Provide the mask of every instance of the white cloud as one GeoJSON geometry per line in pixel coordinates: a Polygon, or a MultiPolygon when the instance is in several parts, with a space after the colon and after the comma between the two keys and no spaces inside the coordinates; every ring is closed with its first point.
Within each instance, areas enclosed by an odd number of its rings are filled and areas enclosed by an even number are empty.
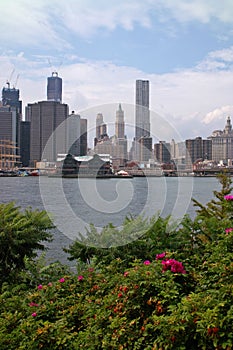
{"type": "Polygon", "coordinates": [[[170,14],[165,14],[167,20],[171,16],[180,22],[186,23],[190,21],[198,21],[205,24],[210,22],[213,19],[217,19],[221,22],[226,23],[232,23],[233,5],[232,1],[226,0],[222,0],[221,2],[217,0],[194,0],[190,1],[186,0],[160,0],[159,4],[161,8],[165,8],[170,11],[170,14]]]}
{"type": "MultiPolygon", "coordinates": [[[[196,69],[182,70],[171,73],[161,74],[147,74],[133,67],[119,66],[107,61],[92,61],[84,59],[80,62],[71,61],[60,68],[59,74],[63,79],[63,101],[69,105],[70,109],[78,112],[94,106],[101,106],[111,103],[135,104],[135,79],[146,79],[150,80],[151,99],[151,110],[156,112],[163,116],[182,134],[183,138],[210,135],[215,128],[222,128],[228,114],[233,115],[231,107],[233,84],[233,70],[206,70],[196,69]]],[[[20,78],[17,86],[20,90],[20,94],[24,104],[46,99],[46,92],[47,78],[51,73],[46,57],[41,56],[31,60],[20,52],[14,55],[7,55],[0,57],[0,64],[3,68],[5,76],[1,76],[1,82],[3,86],[15,67],[13,82],[19,72],[20,78]]],[[[134,113],[126,116],[128,123],[134,124],[134,113]]],[[[105,115],[106,122],[112,122],[115,115],[105,115]]],[[[153,133],[156,134],[156,125],[153,125],[153,133]]]]}
{"type": "Polygon", "coordinates": [[[225,49],[213,51],[208,54],[209,58],[217,60],[226,61],[224,62],[229,62],[233,63],[233,48],[232,46],[230,47],[225,49]]]}
{"type": "MultiPolygon", "coordinates": [[[[197,21],[208,24],[212,19],[217,19],[223,23],[229,23],[233,16],[233,1],[201,0],[186,1],[182,0],[146,0],[142,1],[118,0],[118,2],[103,0],[94,1],[88,0],[54,0],[50,3],[46,0],[35,1],[27,0],[0,0],[1,27],[6,29],[0,32],[0,40],[5,51],[0,57],[1,72],[0,81],[2,86],[15,68],[14,79],[20,73],[18,85],[24,104],[46,99],[46,78],[52,73],[48,61],[49,57],[52,65],[56,68],[62,63],[59,56],[59,51],[64,57],[64,61],[59,70],[59,74],[63,79],[63,101],[69,104],[71,110],[79,111],[92,106],[119,102],[133,104],[135,100],[134,93],[136,79],[149,79],[151,83],[151,109],[162,114],[182,132],[184,137],[193,137],[200,136],[204,133],[210,134],[221,116],[225,119],[224,113],[228,114],[228,108],[231,104],[233,87],[233,47],[211,52],[195,67],[170,73],[158,74],[146,74],[142,71],[134,67],[119,66],[109,61],[88,60],[84,57],[79,57],[75,50],[68,50],[79,36],[93,40],[92,35],[100,31],[107,34],[119,27],[132,31],[136,25],[148,28],[152,26],[155,19],[165,22],[170,25],[171,18],[183,23],[190,21],[197,21]]],[[[127,115],[129,123],[134,123],[134,115],[127,115]]],[[[106,121],[112,121],[113,115],[106,115],[106,121]]]]}
{"type": "Polygon", "coordinates": [[[216,109],[206,114],[204,118],[203,119],[203,123],[205,124],[209,124],[213,122],[225,120],[227,115],[233,115],[233,105],[227,105],[216,109]]]}
{"type": "Polygon", "coordinates": [[[46,0],[35,1],[27,0],[1,0],[0,5],[1,19],[0,17],[1,28],[0,37],[2,44],[10,43],[16,45],[36,47],[53,48],[60,50],[71,47],[70,38],[74,35],[85,37],[90,37],[100,30],[105,31],[105,33],[111,32],[118,27],[128,30],[133,30],[136,24],[149,28],[152,26],[154,21],[160,21],[170,23],[172,18],[179,22],[186,23],[194,20],[204,23],[208,23],[213,19],[217,19],[221,22],[231,24],[233,15],[233,5],[232,1],[224,0],[195,0],[191,1],[183,0],[156,0],[158,1],[146,0],[142,1],[136,0],[120,0],[116,1],[102,0],[69,0],[65,1],[59,0],[53,0],[51,3],[46,0]]]}

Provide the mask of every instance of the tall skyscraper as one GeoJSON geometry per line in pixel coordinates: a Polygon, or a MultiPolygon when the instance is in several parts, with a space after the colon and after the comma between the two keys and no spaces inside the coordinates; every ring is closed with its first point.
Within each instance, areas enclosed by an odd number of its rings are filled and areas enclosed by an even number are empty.
{"type": "Polygon", "coordinates": [[[135,138],[137,142],[141,137],[149,137],[150,135],[150,121],[149,100],[149,81],[147,80],[136,80],[136,121],[135,138]]]}
{"type": "Polygon", "coordinates": [[[17,127],[16,129],[17,121],[17,113],[16,108],[8,106],[4,106],[0,107],[0,140],[7,140],[13,142],[17,147],[17,127]]]}
{"type": "Polygon", "coordinates": [[[149,99],[149,81],[147,80],[136,80],[136,105],[135,128],[135,141],[136,148],[135,152],[137,160],[139,160],[141,152],[140,151],[140,147],[139,140],[142,138],[149,138],[150,136],[150,122],[149,99]]]}
{"type": "Polygon", "coordinates": [[[94,141],[94,146],[96,146],[99,141],[104,139],[109,138],[107,134],[107,126],[104,122],[102,113],[98,113],[96,119],[96,135],[94,141]]]}
{"type": "Polygon", "coordinates": [[[30,122],[28,121],[21,121],[20,124],[20,153],[22,165],[23,167],[27,167],[29,166],[30,156],[30,122]]]}
{"type": "Polygon", "coordinates": [[[68,140],[67,138],[68,144],[68,153],[72,154],[74,156],[80,156],[80,120],[81,118],[79,114],[75,114],[73,110],[67,121],[68,129],[68,140]]]}
{"type": "Polygon", "coordinates": [[[119,104],[119,108],[116,112],[115,129],[115,137],[112,138],[112,142],[113,146],[112,151],[112,155],[115,159],[119,160],[118,161],[119,166],[124,166],[125,163],[128,158],[127,149],[127,139],[125,135],[124,111],[122,109],[121,104],[119,104]]]}
{"type": "Polygon", "coordinates": [[[96,119],[96,138],[97,140],[100,139],[101,135],[103,135],[107,133],[107,126],[104,122],[102,113],[98,113],[96,119]]]}
{"type": "Polygon", "coordinates": [[[119,107],[117,111],[116,112],[115,130],[115,134],[118,139],[124,139],[125,135],[125,128],[124,115],[124,111],[122,109],[121,104],[119,104],[119,107]]]}
{"type": "MultiPolygon", "coordinates": [[[[16,146],[19,147],[20,145],[20,123],[22,116],[22,102],[19,98],[19,89],[14,88],[16,87],[11,88],[9,82],[7,82],[7,87],[3,87],[2,92],[2,104],[3,106],[2,113],[4,109],[4,111],[7,112],[11,113],[11,117],[5,121],[9,128],[10,123],[11,125],[11,131],[12,137],[7,139],[13,141],[16,146]]],[[[1,139],[5,139],[6,140],[6,135],[2,134],[1,139]]],[[[19,148],[17,148],[15,153],[19,154],[19,148]]],[[[1,121],[3,124],[3,119],[1,121]]],[[[6,127],[3,127],[3,131],[4,129],[6,127]]],[[[3,115],[3,113],[2,116],[4,119],[3,115]]]]}
{"type": "Polygon", "coordinates": [[[48,77],[47,84],[47,100],[50,101],[62,102],[62,79],[59,77],[57,72],[53,72],[51,77],[48,77]]]}
{"type": "Polygon", "coordinates": [[[59,132],[53,134],[57,127],[67,119],[69,114],[68,105],[53,101],[41,101],[33,104],[29,104],[26,108],[26,120],[31,122],[30,141],[30,162],[31,166],[35,166],[35,163],[42,160],[51,161],[56,161],[58,153],[66,153],[67,149],[66,138],[67,132],[66,128],[59,130],[59,132]],[[50,145],[46,150],[46,154],[44,151],[46,145],[49,139],[51,141],[50,145]],[[51,134],[54,136],[50,139],[51,134]]]}
{"type": "Polygon", "coordinates": [[[83,118],[81,118],[80,121],[80,135],[81,133],[80,140],[80,156],[84,156],[87,155],[87,119],[83,118]]]}

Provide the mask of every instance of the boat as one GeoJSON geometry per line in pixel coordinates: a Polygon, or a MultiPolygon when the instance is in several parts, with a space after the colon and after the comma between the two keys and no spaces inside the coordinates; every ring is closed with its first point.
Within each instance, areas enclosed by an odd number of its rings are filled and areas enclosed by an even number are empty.
{"type": "Polygon", "coordinates": [[[118,171],[115,175],[115,177],[122,178],[133,178],[133,176],[128,173],[128,172],[124,170],[122,170],[118,171]]]}

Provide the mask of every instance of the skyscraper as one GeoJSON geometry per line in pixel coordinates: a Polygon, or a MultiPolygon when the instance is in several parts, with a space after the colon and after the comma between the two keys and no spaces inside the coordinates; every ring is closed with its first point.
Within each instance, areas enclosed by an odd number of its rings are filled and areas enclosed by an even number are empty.
{"type": "Polygon", "coordinates": [[[22,165],[23,167],[27,167],[29,166],[30,156],[30,122],[28,121],[21,121],[20,124],[20,153],[22,165]]]}
{"type": "Polygon", "coordinates": [[[107,126],[104,122],[102,113],[98,113],[96,119],[96,135],[94,141],[94,145],[95,147],[100,140],[102,142],[105,138],[109,139],[108,135],[107,134],[107,126]]]}
{"type": "Polygon", "coordinates": [[[80,156],[84,156],[87,155],[87,119],[83,118],[81,118],[80,121],[80,134],[81,132],[80,141],[80,156]]]}
{"type": "Polygon", "coordinates": [[[50,101],[62,102],[62,79],[59,77],[57,72],[52,72],[52,76],[50,77],[48,77],[47,84],[47,100],[50,101]]]}
{"type": "Polygon", "coordinates": [[[117,111],[116,112],[115,130],[116,137],[119,139],[124,139],[125,135],[125,128],[124,115],[124,111],[122,109],[121,104],[119,104],[119,107],[117,111]]]}
{"type": "Polygon", "coordinates": [[[68,131],[68,153],[72,154],[74,156],[80,156],[80,118],[81,118],[79,114],[75,114],[75,113],[73,110],[72,113],[69,117],[67,121],[68,131]]]}
{"type": "MultiPolygon", "coordinates": [[[[14,88],[16,87],[11,88],[9,82],[7,82],[7,87],[3,87],[2,92],[2,103],[3,107],[2,112],[7,111],[11,113],[11,115],[12,121],[10,121],[10,119],[5,120],[7,124],[12,123],[11,129],[12,137],[7,139],[13,141],[16,146],[19,147],[20,143],[20,123],[22,116],[22,102],[19,98],[19,89],[14,88]]],[[[6,135],[2,134],[1,139],[5,139],[6,140],[6,135]]],[[[19,148],[16,149],[16,153],[19,154],[19,148]]],[[[1,121],[3,124],[3,119],[1,121]]],[[[4,129],[6,127],[3,127],[3,131],[4,129]]]]}
{"type": "Polygon", "coordinates": [[[224,130],[215,130],[210,137],[207,138],[212,141],[212,160],[216,161],[217,162],[222,161],[226,163],[226,165],[229,161],[231,164],[233,157],[233,132],[232,127],[231,120],[230,116],[228,116],[226,122],[226,124],[224,130]]]}
{"type": "Polygon", "coordinates": [[[150,137],[150,122],[149,99],[149,80],[136,80],[136,105],[135,128],[135,156],[137,160],[141,160],[145,161],[150,158],[146,159],[145,156],[146,152],[148,157],[151,149],[152,141],[150,137]],[[142,146],[147,148],[146,144],[149,147],[148,152],[142,151],[140,149],[142,146]],[[144,158],[142,160],[142,153],[144,158]],[[142,139],[142,142],[138,142],[142,139]]]}
{"type": "Polygon", "coordinates": [[[30,139],[30,160],[31,166],[35,166],[35,163],[42,160],[55,161],[58,153],[66,153],[67,149],[66,148],[66,129],[59,129],[59,133],[54,133],[57,127],[67,119],[69,113],[67,104],[62,104],[58,102],[52,101],[41,101],[33,104],[29,104],[26,108],[26,120],[31,122],[30,139]],[[46,155],[44,152],[45,147],[49,139],[51,141],[49,146],[46,150],[46,155]],[[54,137],[50,138],[51,134],[54,137]]]}
{"type": "Polygon", "coordinates": [[[136,80],[136,116],[135,125],[135,140],[137,141],[142,137],[149,137],[150,135],[150,121],[149,100],[149,81],[147,80],[136,80]]]}
{"type": "Polygon", "coordinates": [[[8,106],[4,106],[0,107],[0,140],[7,140],[13,142],[17,147],[17,127],[16,129],[17,121],[17,113],[16,108],[8,106]]]}
{"type": "Polygon", "coordinates": [[[169,163],[171,160],[170,148],[170,143],[168,143],[164,141],[159,141],[158,143],[154,144],[154,153],[155,159],[161,163],[169,163]]]}
{"type": "Polygon", "coordinates": [[[2,102],[3,106],[6,106],[15,107],[20,115],[22,114],[22,102],[23,101],[19,100],[19,89],[14,88],[16,87],[11,88],[9,82],[7,82],[8,87],[3,87],[2,92],[2,102]]]}
{"type": "Polygon", "coordinates": [[[206,140],[201,137],[197,137],[194,139],[189,139],[185,140],[186,152],[186,168],[188,169],[192,169],[192,165],[198,160],[203,160],[207,159],[210,160],[212,159],[212,141],[208,139],[206,140]]]}

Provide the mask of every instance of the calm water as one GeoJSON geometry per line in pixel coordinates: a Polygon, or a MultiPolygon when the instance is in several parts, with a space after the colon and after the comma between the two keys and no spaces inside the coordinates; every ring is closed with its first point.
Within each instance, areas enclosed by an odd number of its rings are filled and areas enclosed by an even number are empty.
{"type": "Polygon", "coordinates": [[[130,214],[134,216],[142,215],[147,216],[151,216],[159,211],[163,217],[171,213],[174,218],[181,218],[186,212],[193,218],[195,214],[195,210],[192,205],[191,198],[195,198],[204,204],[213,197],[213,190],[217,190],[221,187],[215,177],[199,178],[186,177],[182,178],[146,178],[120,179],[100,179],[96,181],[95,179],[65,179],[41,177],[18,177],[14,178],[0,178],[0,185],[1,203],[12,201],[23,208],[30,207],[33,209],[45,209],[51,213],[58,228],[54,230],[54,240],[49,246],[48,259],[51,261],[59,259],[61,261],[66,263],[66,255],[61,249],[70,245],[74,236],[74,232],[84,232],[84,225],[92,223],[101,229],[102,227],[110,222],[117,226],[121,225],[125,217],[130,214]]]}

